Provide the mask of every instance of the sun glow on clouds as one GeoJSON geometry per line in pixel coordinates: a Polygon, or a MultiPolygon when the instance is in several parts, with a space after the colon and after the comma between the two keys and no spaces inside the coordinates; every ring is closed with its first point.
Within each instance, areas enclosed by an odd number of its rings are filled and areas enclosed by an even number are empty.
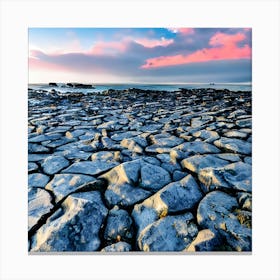
{"type": "Polygon", "coordinates": [[[182,54],[170,56],[163,56],[147,59],[145,64],[140,67],[143,69],[154,68],[186,64],[219,60],[247,59],[251,59],[251,49],[247,43],[242,47],[237,46],[237,43],[241,42],[246,38],[244,34],[240,33],[234,34],[232,35],[219,32],[210,38],[209,44],[213,48],[204,48],[196,51],[187,55],[182,54]]]}
{"type": "MultiPolygon", "coordinates": [[[[53,30],[43,29],[31,31],[29,46],[29,74],[30,82],[40,82],[49,80],[58,81],[76,80],[82,82],[86,81],[105,82],[145,81],[153,78],[154,82],[171,79],[175,81],[178,76],[178,82],[185,81],[186,73],[190,73],[190,68],[186,68],[182,76],[182,70],[177,65],[186,65],[197,63],[195,67],[203,67],[199,73],[203,72],[211,63],[221,60],[231,61],[245,59],[250,62],[251,56],[251,29],[246,28],[242,29],[165,28],[150,29],[146,28],[118,29],[106,29],[98,30],[93,28],[88,30],[83,29],[65,30],[60,31],[59,35],[53,36],[53,30]],[[204,62],[204,66],[197,66],[200,62],[204,62]],[[63,36],[62,31],[68,36],[63,36]]],[[[222,69],[219,77],[224,77],[226,69],[222,69]]],[[[228,64],[228,75],[232,76],[230,66],[228,64]]],[[[222,67],[215,63],[214,67],[222,67]]],[[[199,75],[197,71],[192,75],[199,75]]]]}

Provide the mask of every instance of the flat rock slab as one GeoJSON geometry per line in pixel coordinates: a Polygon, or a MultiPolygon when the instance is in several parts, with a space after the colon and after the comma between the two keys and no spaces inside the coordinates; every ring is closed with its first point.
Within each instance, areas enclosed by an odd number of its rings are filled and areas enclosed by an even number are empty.
{"type": "Polygon", "coordinates": [[[203,185],[203,190],[206,192],[212,191],[218,189],[233,189],[248,192],[252,192],[252,169],[251,165],[241,162],[233,163],[223,167],[215,168],[208,167],[210,168],[201,169],[199,172],[198,177],[200,181],[203,185]]]}
{"type": "Polygon", "coordinates": [[[151,251],[159,252],[162,251],[181,251],[189,244],[193,241],[198,232],[197,226],[192,222],[193,217],[191,213],[187,213],[183,215],[173,216],[168,216],[160,219],[149,226],[143,231],[141,233],[137,240],[138,245],[140,250],[148,252],[151,251]]]}
{"type": "Polygon", "coordinates": [[[71,173],[80,174],[93,175],[97,175],[110,169],[118,165],[118,163],[111,161],[113,162],[109,162],[100,160],[95,160],[97,161],[86,161],[73,163],[72,165],[62,171],[62,173],[71,173]]]}
{"type": "Polygon", "coordinates": [[[175,213],[184,210],[184,211],[192,209],[198,202],[202,199],[203,195],[198,186],[195,180],[192,175],[189,175],[177,182],[170,183],[158,192],[162,201],[167,205],[168,209],[167,208],[168,213],[175,213]]]}
{"type": "Polygon", "coordinates": [[[194,137],[203,139],[205,142],[210,143],[211,143],[220,138],[219,134],[215,131],[204,130],[201,130],[197,131],[192,133],[192,134],[194,137]]]}
{"type": "Polygon", "coordinates": [[[123,141],[121,140],[126,139],[131,138],[140,134],[142,133],[138,131],[126,131],[128,132],[116,133],[111,136],[112,141],[113,140],[118,141],[123,141]]]}
{"type": "Polygon", "coordinates": [[[221,167],[226,165],[230,163],[229,162],[225,160],[215,157],[217,156],[209,155],[194,155],[196,156],[189,157],[181,161],[181,163],[182,167],[187,169],[193,172],[198,173],[201,169],[209,167],[215,168],[216,167],[221,167]]]}
{"type": "Polygon", "coordinates": [[[242,154],[247,155],[251,155],[252,151],[252,144],[243,140],[232,138],[221,137],[220,139],[215,141],[214,143],[217,147],[225,149],[225,150],[230,152],[242,154]]]}
{"type": "Polygon", "coordinates": [[[53,208],[53,204],[51,203],[52,199],[50,195],[46,190],[39,188],[29,188],[28,193],[28,230],[30,230],[39,220],[43,215],[49,212],[53,208]]]}
{"type": "Polygon", "coordinates": [[[227,244],[232,247],[236,251],[251,251],[252,247],[252,233],[251,229],[241,224],[234,212],[238,208],[238,204],[236,198],[229,195],[220,191],[213,191],[208,194],[203,198],[199,204],[197,211],[197,221],[200,226],[205,229],[209,229],[216,234],[220,235],[220,238],[224,239],[225,245],[227,244]]]}
{"type": "Polygon", "coordinates": [[[96,182],[96,180],[94,177],[85,175],[77,174],[56,174],[52,180],[46,185],[46,189],[52,191],[55,195],[56,199],[56,203],[57,202],[65,197],[71,193],[75,191],[80,187],[85,184],[91,182],[96,182]]]}
{"type": "Polygon", "coordinates": [[[112,207],[116,205],[123,207],[128,207],[133,205],[138,202],[143,200],[148,197],[152,195],[152,193],[139,187],[133,186],[127,183],[125,183],[121,185],[109,185],[105,193],[105,198],[107,203],[112,207]]]}
{"type": "Polygon", "coordinates": [[[51,175],[55,174],[62,170],[64,168],[70,165],[69,161],[63,157],[61,156],[49,156],[51,157],[47,157],[43,162],[41,166],[42,166],[44,173],[51,175]]]}
{"type": "Polygon", "coordinates": [[[196,141],[192,142],[185,142],[182,144],[173,148],[176,150],[178,150],[180,151],[189,153],[189,155],[200,154],[204,154],[219,153],[221,152],[218,148],[211,144],[205,142],[199,141],[196,141]]]}
{"type": "Polygon", "coordinates": [[[28,186],[31,187],[37,187],[44,188],[49,181],[50,179],[50,177],[41,173],[33,173],[28,175],[28,186]]]}
{"type": "Polygon", "coordinates": [[[80,251],[95,251],[99,249],[101,244],[99,233],[101,227],[108,212],[102,201],[101,196],[99,192],[93,191],[94,192],[79,193],[73,194],[67,197],[62,206],[64,210],[63,214],[53,219],[49,218],[46,223],[40,228],[34,236],[32,242],[32,247],[31,251],[36,252],[52,252],[59,251],[57,252],[80,251]]]}
{"type": "Polygon", "coordinates": [[[151,191],[157,191],[166,185],[171,182],[171,178],[168,172],[164,169],[158,166],[157,166],[143,162],[142,161],[141,168],[141,181],[140,186],[145,189],[151,191]]]}
{"type": "Polygon", "coordinates": [[[175,136],[168,134],[158,134],[151,136],[151,140],[153,144],[161,146],[169,147],[173,147],[178,145],[184,142],[184,140],[175,136]]]}

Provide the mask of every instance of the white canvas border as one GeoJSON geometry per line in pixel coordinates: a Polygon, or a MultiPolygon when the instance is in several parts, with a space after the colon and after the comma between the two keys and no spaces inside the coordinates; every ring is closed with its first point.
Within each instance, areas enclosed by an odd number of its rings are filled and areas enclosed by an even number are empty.
{"type": "Polygon", "coordinates": [[[279,279],[279,220],[279,91],[279,1],[134,1],[18,1],[1,1],[1,175],[0,212],[1,216],[0,275],[1,279],[153,279],[279,279]],[[27,66],[28,46],[27,27],[163,27],[173,26],[196,27],[253,27],[253,251],[252,255],[166,255],[148,255],[111,256],[83,255],[29,256],[27,250],[27,137],[27,66]]]}

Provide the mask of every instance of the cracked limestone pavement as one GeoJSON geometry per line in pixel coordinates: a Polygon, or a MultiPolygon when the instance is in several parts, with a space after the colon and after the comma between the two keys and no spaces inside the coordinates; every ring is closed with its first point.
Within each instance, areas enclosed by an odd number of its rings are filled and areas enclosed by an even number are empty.
{"type": "Polygon", "coordinates": [[[199,89],[184,89],[174,92],[131,89],[121,91],[113,90],[85,95],[77,93],[70,93],[64,96],[54,92],[47,94],[29,88],[28,113],[28,221],[29,251],[33,253],[40,252],[109,252],[158,251],[184,252],[205,251],[252,251],[252,123],[251,92],[235,92],[227,90],[199,89]]]}

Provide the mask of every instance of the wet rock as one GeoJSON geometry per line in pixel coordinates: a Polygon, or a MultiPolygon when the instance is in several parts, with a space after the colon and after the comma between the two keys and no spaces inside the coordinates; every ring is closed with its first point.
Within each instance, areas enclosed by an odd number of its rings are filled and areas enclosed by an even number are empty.
{"type": "Polygon", "coordinates": [[[28,175],[28,186],[31,187],[37,187],[44,188],[49,181],[50,180],[49,176],[39,173],[33,173],[28,175]]]}
{"type": "Polygon", "coordinates": [[[119,208],[115,207],[113,209],[109,211],[108,217],[107,219],[107,223],[104,234],[104,238],[109,241],[114,242],[122,240],[129,240],[133,237],[133,233],[132,220],[127,211],[122,209],[117,209],[119,208]]]}
{"type": "Polygon", "coordinates": [[[101,196],[99,192],[93,191],[95,192],[78,193],[70,195],[63,203],[64,214],[63,215],[52,220],[48,219],[46,223],[39,229],[33,238],[32,247],[32,252],[52,252],[59,251],[57,252],[78,251],[95,251],[99,249],[101,242],[99,236],[100,229],[108,212],[102,201],[101,196]]]}
{"type": "Polygon", "coordinates": [[[227,151],[241,154],[250,155],[251,155],[252,149],[252,144],[239,139],[222,137],[220,139],[215,141],[214,143],[217,147],[225,149],[227,151]]]}
{"type": "Polygon", "coordinates": [[[191,221],[193,217],[191,213],[187,213],[183,215],[173,216],[168,216],[160,219],[149,226],[141,233],[137,240],[138,245],[140,250],[148,252],[149,251],[179,251],[183,250],[186,246],[192,242],[198,232],[197,226],[191,221]]]}
{"type": "Polygon", "coordinates": [[[100,251],[102,252],[127,252],[131,251],[131,245],[125,242],[120,242],[107,246],[100,251]]]}
{"type": "Polygon", "coordinates": [[[216,234],[223,238],[225,243],[231,246],[233,250],[240,251],[250,251],[252,246],[251,242],[252,234],[250,229],[240,223],[236,215],[233,214],[234,210],[238,208],[238,204],[236,198],[233,197],[220,191],[213,191],[208,194],[203,198],[199,204],[197,212],[197,219],[198,223],[201,227],[205,229],[209,229],[216,234]]]}
{"type": "Polygon", "coordinates": [[[57,173],[64,168],[70,165],[69,161],[63,157],[61,156],[48,156],[43,162],[41,166],[42,166],[44,173],[49,174],[47,175],[52,175],[57,173]]]}
{"type": "Polygon", "coordinates": [[[78,189],[85,184],[88,183],[92,182],[93,183],[97,181],[94,177],[85,175],[75,174],[56,174],[52,180],[46,185],[46,189],[52,191],[54,194],[56,198],[56,202],[57,202],[78,189]]]}
{"type": "Polygon", "coordinates": [[[39,188],[29,188],[28,191],[28,230],[30,230],[39,220],[43,215],[49,212],[53,207],[52,202],[51,204],[52,199],[50,195],[46,190],[39,188]]]}
{"type": "Polygon", "coordinates": [[[141,187],[147,190],[152,191],[156,191],[160,189],[164,186],[171,182],[171,178],[168,172],[164,169],[158,166],[153,165],[146,163],[142,163],[141,166],[141,184],[140,182],[141,187]]]}
{"type": "Polygon", "coordinates": [[[232,189],[241,191],[252,192],[252,166],[242,162],[238,162],[227,165],[223,167],[213,168],[211,167],[200,170],[198,176],[199,179],[202,184],[204,192],[207,192],[218,189],[232,189]]]}
{"type": "Polygon", "coordinates": [[[200,170],[208,167],[212,167],[212,168],[224,166],[228,164],[229,162],[225,160],[220,159],[215,156],[211,155],[197,155],[195,156],[189,157],[185,159],[182,161],[181,162],[182,167],[187,169],[193,172],[198,173],[199,173],[200,170]]]}

